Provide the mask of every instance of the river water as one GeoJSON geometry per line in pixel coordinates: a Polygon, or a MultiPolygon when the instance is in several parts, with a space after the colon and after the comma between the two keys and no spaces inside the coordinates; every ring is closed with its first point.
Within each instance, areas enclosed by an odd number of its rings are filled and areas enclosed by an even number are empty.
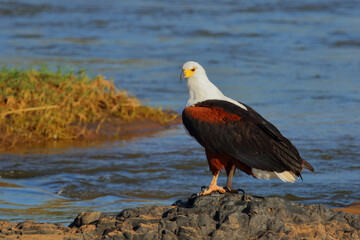
{"type": "MultiPolygon", "coordinates": [[[[278,127],[298,148],[302,156],[314,166],[316,172],[303,171],[303,179],[294,184],[254,179],[239,172],[235,174],[233,186],[245,189],[248,193],[262,196],[275,195],[307,203],[320,203],[333,207],[342,206],[360,200],[360,33],[360,1],[315,0],[293,1],[258,0],[252,1],[109,1],[80,1],[0,0],[0,66],[24,68],[46,64],[52,68],[63,66],[76,70],[83,69],[91,75],[101,74],[113,79],[117,87],[127,89],[147,104],[176,110],[180,113],[187,101],[188,93],[184,82],[179,83],[180,65],[189,60],[198,61],[204,66],[211,80],[228,96],[250,105],[278,127]]],[[[87,143],[50,143],[46,145],[20,149],[0,155],[0,220],[20,221],[26,219],[68,224],[80,211],[99,211],[116,213],[125,208],[153,204],[168,204],[200,191],[200,187],[209,183],[211,177],[202,147],[188,136],[181,125],[171,129],[125,140],[87,143]]],[[[219,178],[219,184],[225,184],[225,175],[219,178]]]]}

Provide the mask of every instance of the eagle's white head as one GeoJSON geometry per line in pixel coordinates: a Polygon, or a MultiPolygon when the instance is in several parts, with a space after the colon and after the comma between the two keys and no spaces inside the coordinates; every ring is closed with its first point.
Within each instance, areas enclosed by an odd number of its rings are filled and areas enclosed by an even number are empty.
{"type": "Polygon", "coordinates": [[[223,95],[221,91],[208,79],[205,69],[198,63],[193,61],[187,61],[182,67],[182,71],[180,79],[187,79],[187,84],[189,91],[189,99],[187,103],[187,107],[195,105],[196,103],[208,100],[223,100],[231,102],[247,110],[245,106],[234,100],[223,95]]]}
{"type": "Polygon", "coordinates": [[[181,73],[183,74],[182,77],[185,78],[197,79],[202,78],[207,78],[205,69],[198,63],[193,61],[187,61],[182,67],[183,72],[181,73]]]}
{"type": "Polygon", "coordinates": [[[211,83],[206,74],[205,70],[199,63],[192,61],[187,61],[182,67],[181,79],[187,79],[187,84],[189,91],[189,99],[186,106],[191,106],[199,102],[212,99],[220,99],[224,96],[218,88],[212,83],[211,83]]]}

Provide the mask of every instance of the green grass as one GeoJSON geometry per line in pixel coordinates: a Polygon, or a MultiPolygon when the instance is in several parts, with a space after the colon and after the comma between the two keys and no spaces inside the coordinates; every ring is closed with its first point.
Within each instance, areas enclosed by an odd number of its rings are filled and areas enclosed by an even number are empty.
{"type": "Polygon", "coordinates": [[[75,139],[85,132],[88,123],[101,123],[108,118],[115,117],[128,122],[142,120],[150,120],[165,123],[174,120],[177,114],[171,114],[146,106],[141,106],[136,98],[128,95],[125,91],[117,90],[112,81],[105,80],[101,75],[90,79],[84,72],[76,73],[61,69],[52,72],[45,67],[30,69],[26,70],[2,68],[0,72],[0,142],[14,144],[18,141],[56,139],[75,139]],[[81,126],[81,132],[78,131],[81,126]]]}

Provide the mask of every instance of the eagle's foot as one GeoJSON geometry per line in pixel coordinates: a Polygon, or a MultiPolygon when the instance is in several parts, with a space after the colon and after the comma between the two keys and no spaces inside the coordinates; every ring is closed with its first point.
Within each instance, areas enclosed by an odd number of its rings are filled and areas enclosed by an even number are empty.
{"type": "Polygon", "coordinates": [[[227,191],[222,187],[220,187],[217,185],[210,184],[207,189],[202,188],[202,192],[197,195],[200,196],[211,194],[212,192],[216,192],[217,191],[221,193],[225,193],[227,191]]]}
{"type": "Polygon", "coordinates": [[[238,190],[229,188],[230,187],[224,187],[224,188],[226,192],[238,194],[238,190]]]}
{"type": "Polygon", "coordinates": [[[225,191],[228,192],[238,194],[240,192],[244,193],[242,194],[245,195],[245,191],[242,189],[232,189],[228,187],[224,187],[225,191]]]}

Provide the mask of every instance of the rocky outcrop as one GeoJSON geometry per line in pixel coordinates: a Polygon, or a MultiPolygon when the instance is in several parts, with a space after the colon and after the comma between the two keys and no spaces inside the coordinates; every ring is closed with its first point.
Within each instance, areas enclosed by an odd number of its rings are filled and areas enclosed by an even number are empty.
{"type": "Polygon", "coordinates": [[[323,205],[308,205],[292,202],[276,197],[269,197],[265,198],[232,194],[224,194],[214,193],[208,196],[197,197],[184,201],[179,200],[171,206],[156,206],[127,209],[116,215],[111,216],[102,214],[98,212],[89,212],[80,214],[69,227],[53,224],[42,224],[30,221],[19,223],[1,222],[0,227],[0,239],[11,239],[43,239],[182,239],[316,239],[360,239],[360,215],[337,212],[323,205]]]}

